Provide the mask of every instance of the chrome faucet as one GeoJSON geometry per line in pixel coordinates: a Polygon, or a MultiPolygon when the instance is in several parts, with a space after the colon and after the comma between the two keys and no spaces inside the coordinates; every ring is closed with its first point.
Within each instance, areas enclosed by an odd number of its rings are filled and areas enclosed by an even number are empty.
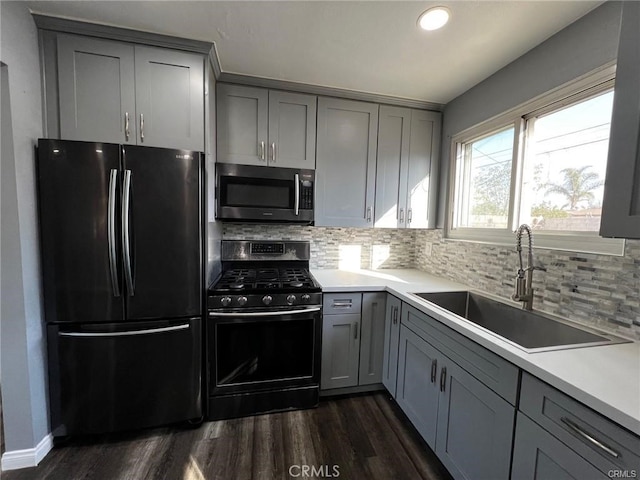
{"type": "Polygon", "coordinates": [[[531,229],[527,224],[523,224],[516,230],[516,250],[519,256],[519,267],[515,281],[515,289],[511,299],[523,302],[523,309],[532,310],[533,304],[533,295],[532,278],[534,270],[547,271],[544,267],[533,265],[533,253],[532,246],[533,242],[531,229]],[[522,250],[522,236],[525,231],[528,236],[528,259],[526,268],[523,267],[522,250]]]}

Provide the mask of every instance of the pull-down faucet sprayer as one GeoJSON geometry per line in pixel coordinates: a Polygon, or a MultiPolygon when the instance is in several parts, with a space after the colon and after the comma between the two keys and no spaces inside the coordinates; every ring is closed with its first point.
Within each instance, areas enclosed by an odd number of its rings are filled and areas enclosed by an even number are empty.
{"type": "Polygon", "coordinates": [[[511,299],[523,302],[523,309],[532,310],[533,302],[533,293],[532,280],[533,270],[539,270],[546,271],[545,267],[533,266],[533,252],[532,247],[533,241],[531,228],[527,224],[523,224],[516,230],[516,250],[519,256],[519,268],[515,279],[514,292],[511,299]],[[527,267],[524,269],[522,255],[522,236],[525,231],[528,237],[528,250],[527,267]]]}

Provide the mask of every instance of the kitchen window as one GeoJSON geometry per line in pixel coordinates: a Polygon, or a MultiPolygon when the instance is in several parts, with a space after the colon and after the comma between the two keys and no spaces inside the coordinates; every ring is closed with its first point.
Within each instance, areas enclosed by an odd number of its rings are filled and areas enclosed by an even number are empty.
{"type": "Polygon", "coordinates": [[[513,232],[522,223],[529,224],[534,231],[537,247],[617,255],[623,255],[624,240],[599,238],[599,231],[613,99],[613,79],[600,80],[597,84],[570,92],[566,90],[544,97],[454,137],[452,146],[453,172],[447,238],[508,245],[513,245],[513,232]]]}

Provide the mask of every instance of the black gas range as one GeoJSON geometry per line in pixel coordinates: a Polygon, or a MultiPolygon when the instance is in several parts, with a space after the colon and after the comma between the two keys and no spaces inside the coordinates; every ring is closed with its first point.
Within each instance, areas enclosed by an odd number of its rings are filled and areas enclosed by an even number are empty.
{"type": "Polygon", "coordinates": [[[268,412],[317,406],[319,397],[320,359],[322,324],[322,296],[321,287],[309,272],[310,247],[308,242],[270,241],[222,241],[222,276],[209,290],[208,298],[209,319],[207,333],[208,343],[209,419],[221,419],[268,412]]]}

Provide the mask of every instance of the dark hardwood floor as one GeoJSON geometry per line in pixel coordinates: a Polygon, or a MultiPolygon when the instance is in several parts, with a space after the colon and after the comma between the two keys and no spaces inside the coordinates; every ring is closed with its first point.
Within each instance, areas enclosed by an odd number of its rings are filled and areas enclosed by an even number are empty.
{"type": "Polygon", "coordinates": [[[71,440],[65,445],[55,447],[38,467],[2,473],[5,480],[55,480],[88,479],[94,480],[147,479],[188,480],[256,480],[306,478],[337,478],[347,480],[449,480],[450,476],[386,392],[374,394],[323,400],[317,409],[278,413],[245,418],[205,423],[197,429],[162,428],[127,434],[112,435],[80,440],[71,440]],[[305,464],[310,470],[303,471],[305,464]]]}

